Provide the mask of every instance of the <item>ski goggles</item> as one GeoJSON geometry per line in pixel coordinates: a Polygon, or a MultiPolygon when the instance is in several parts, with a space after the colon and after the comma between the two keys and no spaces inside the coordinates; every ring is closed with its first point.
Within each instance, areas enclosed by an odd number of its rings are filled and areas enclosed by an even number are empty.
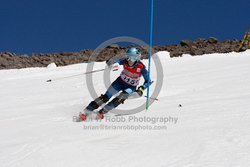
{"type": "Polygon", "coordinates": [[[133,56],[130,56],[126,59],[129,61],[136,62],[137,60],[137,58],[133,56]]]}

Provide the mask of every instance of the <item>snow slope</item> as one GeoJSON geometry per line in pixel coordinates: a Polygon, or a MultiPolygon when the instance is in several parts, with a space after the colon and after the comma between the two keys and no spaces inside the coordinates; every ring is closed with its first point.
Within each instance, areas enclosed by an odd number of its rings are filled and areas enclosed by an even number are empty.
{"type": "MultiPolygon", "coordinates": [[[[85,75],[49,83],[45,80],[79,74],[86,71],[86,64],[80,64],[63,67],[35,68],[16,70],[0,70],[0,161],[1,167],[37,167],[100,166],[104,167],[119,166],[204,167],[250,167],[250,57],[250,50],[242,53],[215,54],[193,57],[186,55],[181,58],[169,58],[169,52],[161,52],[157,53],[164,68],[164,79],[163,87],[157,101],[151,105],[149,111],[144,111],[137,114],[119,117],[110,114],[109,120],[76,123],[72,122],[72,116],[78,113],[92,100],[86,86],[85,75]],[[165,122],[161,122],[163,118],[165,122]]],[[[105,90],[103,83],[103,72],[94,73],[95,88],[101,95],[105,90]]],[[[128,100],[119,108],[132,108],[144,102],[145,97],[133,100],[128,100]]],[[[104,67],[105,63],[96,63],[94,68],[99,69],[104,67]]],[[[155,65],[152,64],[152,78],[155,79],[155,65]]],[[[118,76],[120,72],[112,72],[112,79],[118,76]]]]}

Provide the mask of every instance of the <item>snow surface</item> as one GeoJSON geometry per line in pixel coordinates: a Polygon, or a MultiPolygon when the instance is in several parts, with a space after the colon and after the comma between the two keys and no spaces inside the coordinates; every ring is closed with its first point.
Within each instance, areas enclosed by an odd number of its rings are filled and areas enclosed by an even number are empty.
{"type": "MultiPolygon", "coordinates": [[[[80,64],[63,67],[43,68],[32,68],[16,70],[0,70],[0,77],[0,158],[0,167],[7,167],[45,167],[94,166],[111,167],[124,166],[199,167],[250,167],[250,50],[242,53],[214,54],[193,57],[186,55],[181,58],[169,58],[169,52],[161,52],[157,53],[164,68],[164,84],[157,101],[150,106],[149,111],[143,111],[137,114],[119,117],[111,114],[107,117],[113,120],[109,120],[75,123],[71,118],[84,108],[92,99],[87,89],[84,75],[66,79],[47,82],[45,80],[80,74],[86,71],[86,64],[80,64]],[[145,119],[138,122],[134,119],[145,119]],[[107,129],[94,129],[103,127],[107,129]],[[163,118],[166,122],[161,122],[163,118]]],[[[99,94],[106,92],[103,83],[103,72],[94,73],[95,88],[99,94]]],[[[141,104],[146,100],[142,98],[127,101],[119,108],[132,108],[141,104]]],[[[105,68],[105,63],[95,63],[95,69],[105,68]]],[[[152,64],[152,79],[156,76],[155,64],[152,64]]],[[[112,80],[118,76],[120,72],[112,72],[112,80]]]]}

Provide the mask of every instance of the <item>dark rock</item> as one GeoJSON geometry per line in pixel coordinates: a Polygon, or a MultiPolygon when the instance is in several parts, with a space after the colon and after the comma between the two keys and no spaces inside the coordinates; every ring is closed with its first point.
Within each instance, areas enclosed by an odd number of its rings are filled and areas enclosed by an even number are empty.
{"type": "Polygon", "coordinates": [[[109,48],[118,48],[119,50],[119,45],[117,44],[112,44],[106,47],[109,48]]]}
{"type": "Polygon", "coordinates": [[[174,52],[170,52],[170,57],[178,57],[182,56],[183,52],[173,51],[174,52]]]}
{"type": "Polygon", "coordinates": [[[181,46],[186,46],[191,47],[189,46],[195,45],[193,41],[187,40],[182,40],[180,43],[181,46]]]}
{"type": "Polygon", "coordinates": [[[218,41],[218,39],[214,37],[209,37],[208,40],[209,43],[212,44],[216,44],[218,41]]]}

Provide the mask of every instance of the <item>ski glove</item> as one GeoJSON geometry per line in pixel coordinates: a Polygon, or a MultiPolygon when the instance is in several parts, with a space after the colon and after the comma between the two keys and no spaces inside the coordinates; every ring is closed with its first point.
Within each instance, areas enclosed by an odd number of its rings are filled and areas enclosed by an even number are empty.
{"type": "Polygon", "coordinates": [[[106,63],[108,67],[112,66],[114,63],[115,62],[111,59],[107,60],[106,59],[106,63]]]}
{"type": "Polygon", "coordinates": [[[119,70],[119,63],[117,63],[114,59],[110,59],[106,61],[106,63],[108,67],[109,68],[113,71],[115,71],[119,70]]]}
{"type": "Polygon", "coordinates": [[[106,60],[106,63],[108,67],[112,67],[112,65],[119,62],[119,59],[117,58],[111,58],[108,60],[106,60]]]}
{"type": "Polygon", "coordinates": [[[141,96],[143,95],[144,87],[145,86],[139,86],[136,91],[140,97],[141,96]]]}

